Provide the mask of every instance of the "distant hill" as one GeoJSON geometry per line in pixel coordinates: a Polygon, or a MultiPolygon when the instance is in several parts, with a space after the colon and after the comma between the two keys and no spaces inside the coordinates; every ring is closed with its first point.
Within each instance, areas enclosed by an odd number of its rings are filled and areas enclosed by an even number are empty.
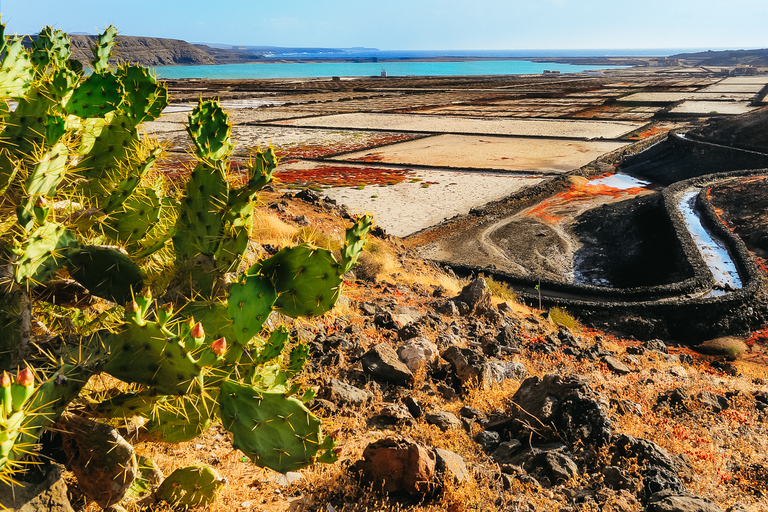
{"type": "MultiPolygon", "coordinates": [[[[117,35],[111,63],[126,62],[136,63],[147,67],[181,65],[205,65],[252,62],[261,58],[259,54],[231,49],[214,48],[204,45],[193,45],[185,41],[173,39],[117,35]]],[[[88,66],[93,57],[91,48],[96,46],[96,35],[70,34],[72,57],[88,66]]]]}
{"type": "Polygon", "coordinates": [[[735,66],[739,65],[762,66],[768,66],[768,49],[756,49],[754,50],[742,50],[708,51],[673,55],[672,58],[694,61],[696,65],[703,66],[735,66]]]}

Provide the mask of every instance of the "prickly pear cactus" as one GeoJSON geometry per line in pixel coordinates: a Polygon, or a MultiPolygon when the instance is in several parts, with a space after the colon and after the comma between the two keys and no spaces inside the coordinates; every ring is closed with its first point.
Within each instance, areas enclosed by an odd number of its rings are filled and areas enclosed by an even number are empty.
{"type": "MultiPolygon", "coordinates": [[[[45,28],[28,51],[17,39],[6,39],[0,26],[0,169],[0,226],[0,372],[0,439],[0,479],[9,480],[36,448],[41,434],[72,405],[94,419],[145,417],[145,431],[158,440],[177,442],[192,439],[218,420],[233,433],[234,443],[258,465],[280,471],[296,470],[316,462],[334,462],[334,439],[321,435],[321,423],[302,403],[313,395],[292,382],[308,358],[308,346],[290,339],[288,328],[268,320],[274,310],[291,317],[320,315],[332,308],[340,295],[344,275],[356,262],[372,224],[368,215],[349,227],[339,263],[330,251],[306,244],[284,248],[273,256],[244,269],[258,192],[272,181],[278,160],[271,148],[255,152],[235,187],[228,159],[234,148],[228,116],[216,101],[201,101],[189,117],[188,132],[195,146],[196,165],[183,191],[171,194],[162,177],[162,151],[153,141],[139,138],[138,124],[158,118],[168,103],[167,88],[142,67],[124,64],[112,69],[108,64],[116,32],[112,26],[98,37],[90,75],[70,57],[68,37],[61,31],[45,28]],[[101,393],[81,391],[91,377],[101,372],[113,376],[127,386],[101,393]],[[32,341],[33,316],[38,330],[46,333],[45,354],[32,341]],[[99,313],[79,311],[97,302],[99,313]],[[5,107],[10,99],[18,103],[14,111],[5,107]],[[45,319],[57,320],[42,329],[45,319]]],[[[184,468],[167,479],[158,494],[171,503],[192,506],[209,503],[222,483],[209,468],[184,468]]]]}
{"type": "Polygon", "coordinates": [[[177,469],[162,482],[156,493],[159,499],[178,507],[195,507],[212,503],[220,490],[227,481],[219,477],[215,470],[208,466],[193,466],[195,465],[177,469]]]}

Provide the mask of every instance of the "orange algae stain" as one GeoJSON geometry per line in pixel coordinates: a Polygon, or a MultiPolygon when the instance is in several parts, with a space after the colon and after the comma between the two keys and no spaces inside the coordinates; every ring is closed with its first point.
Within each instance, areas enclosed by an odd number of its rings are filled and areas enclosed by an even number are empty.
{"type": "Polygon", "coordinates": [[[383,186],[399,184],[407,180],[411,180],[413,176],[413,171],[406,169],[386,169],[367,167],[357,167],[326,165],[322,165],[309,169],[288,169],[282,170],[278,169],[276,177],[281,183],[295,187],[354,187],[372,185],[378,185],[383,186]]]}
{"type": "Polygon", "coordinates": [[[623,196],[627,196],[639,194],[648,190],[644,187],[618,188],[608,186],[603,184],[595,185],[586,184],[571,187],[567,190],[556,195],[528,211],[526,215],[533,216],[537,216],[546,222],[551,223],[561,222],[564,218],[553,214],[552,209],[557,208],[561,208],[571,203],[582,201],[588,201],[600,196],[606,196],[616,199],[623,196]]]}
{"type": "Polygon", "coordinates": [[[658,126],[653,126],[641,132],[640,132],[635,136],[630,137],[630,140],[637,140],[650,137],[659,134],[668,132],[670,129],[658,126]]]}

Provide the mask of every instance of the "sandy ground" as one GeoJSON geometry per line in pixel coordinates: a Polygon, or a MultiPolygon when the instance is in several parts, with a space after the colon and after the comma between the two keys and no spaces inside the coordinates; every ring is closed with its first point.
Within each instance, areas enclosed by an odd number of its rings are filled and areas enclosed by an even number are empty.
{"type": "Polygon", "coordinates": [[[353,114],[343,114],[278,122],[285,125],[356,129],[370,129],[443,133],[484,134],[490,135],[564,137],[589,139],[594,138],[618,138],[634,130],[643,124],[624,121],[586,121],[539,119],[480,119],[430,115],[406,114],[376,114],[357,113],[353,114]]]}
{"type": "Polygon", "coordinates": [[[533,185],[540,182],[543,178],[535,176],[524,177],[492,172],[459,172],[447,170],[422,171],[413,171],[413,176],[423,181],[416,183],[406,182],[390,186],[368,186],[362,189],[350,188],[335,188],[323,190],[323,194],[349,206],[352,211],[359,213],[370,212],[374,214],[376,224],[382,227],[390,234],[403,237],[438,223],[455,215],[468,213],[471,208],[492,201],[500,199],[526,186],[533,185]]]}
{"type": "Polygon", "coordinates": [[[458,135],[440,135],[379,148],[373,151],[363,151],[345,155],[335,158],[341,160],[373,160],[389,163],[416,165],[443,166],[457,168],[481,168],[505,170],[520,170],[538,173],[549,172],[566,172],[586,164],[603,154],[624,146],[627,143],[603,142],[587,142],[568,140],[489,137],[478,137],[458,135]]]}

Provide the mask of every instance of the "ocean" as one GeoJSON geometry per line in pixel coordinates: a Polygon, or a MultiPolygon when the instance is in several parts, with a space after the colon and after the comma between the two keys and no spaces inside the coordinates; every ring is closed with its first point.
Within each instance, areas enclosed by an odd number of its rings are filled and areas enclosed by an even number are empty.
{"type": "Polygon", "coordinates": [[[584,57],[621,57],[664,56],[699,50],[688,48],[670,48],[666,49],[641,49],[517,50],[394,51],[370,49],[359,51],[340,50],[288,53],[270,56],[257,63],[202,66],[163,66],[155,68],[159,77],[168,79],[187,78],[229,79],[268,78],[356,77],[379,76],[384,72],[389,76],[450,76],[540,74],[546,70],[564,73],[578,73],[591,70],[619,68],[623,66],[590,66],[550,63],[538,63],[522,60],[480,60],[484,58],[584,57]],[[370,62],[373,57],[380,59],[409,59],[447,57],[477,57],[479,60],[467,60],[459,62],[412,62],[408,61],[370,62]],[[363,62],[313,62],[306,59],[369,59],[363,62]],[[289,62],[300,59],[304,62],[289,62]]]}

